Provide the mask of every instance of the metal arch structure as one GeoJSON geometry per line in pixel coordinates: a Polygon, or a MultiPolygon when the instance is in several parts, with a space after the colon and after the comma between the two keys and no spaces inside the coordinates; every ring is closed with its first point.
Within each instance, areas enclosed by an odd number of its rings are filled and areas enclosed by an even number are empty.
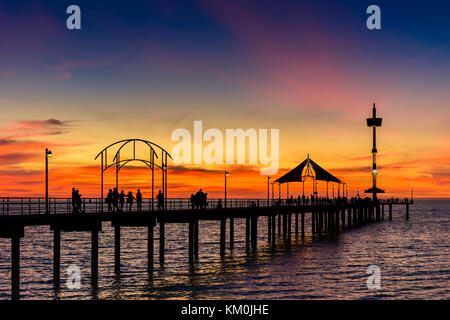
{"type": "MultiPolygon", "coordinates": [[[[167,198],[167,180],[168,158],[173,159],[167,151],[158,145],[150,141],[141,139],[124,139],[111,144],[100,151],[95,158],[96,161],[100,157],[101,165],[101,202],[103,208],[104,190],[104,172],[108,169],[114,166],[116,173],[116,188],[119,189],[119,172],[126,164],[137,161],[144,163],[151,171],[151,183],[152,187],[151,206],[151,210],[154,210],[154,175],[155,167],[160,169],[162,173],[162,192],[166,201],[167,198]],[[148,147],[149,155],[149,159],[136,158],[136,142],[142,143],[148,147]],[[133,156],[131,158],[121,159],[121,153],[122,149],[129,144],[132,144],[132,152],[133,156]],[[108,150],[113,147],[118,147],[118,148],[114,155],[112,162],[108,164],[108,150]],[[160,165],[155,160],[155,158],[159,160],[158,153],[160,153],[160,165]]],[[[165,210],[165,200],[163,208],[165,210]]]]}

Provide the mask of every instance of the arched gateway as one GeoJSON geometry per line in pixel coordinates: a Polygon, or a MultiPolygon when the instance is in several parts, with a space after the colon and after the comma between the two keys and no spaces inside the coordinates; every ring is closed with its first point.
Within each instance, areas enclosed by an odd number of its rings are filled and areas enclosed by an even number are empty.
{"type": "Polygon", "coordinates": [[[167,197],[167,179],[168,157],[173,160],[170,154],[163,148],[153,142],[141,139],[124,139],[111,144],[99,152],[95,159],[96,160],[100,157],[101,165],[101,190],[102,208],[103,206],[104,191],[103,178],[104,172],[111,167],[115,166],[116,174],[116,187],[118,190],[119,184],[119,173],[121,168],[130,162],[137,161],[141,162],[148,166],[151,171],[151,184],[152,188],[151,205],[151,210],[154,210],[154,173],[155,167],[160,169],[162,173],[162,192],[166,201],[167,197]],[[147,149],[148,154],[148,158],[140,158],[136,157],[137,146],[142,146],[147,149]],[[128,145],[132,145],[132,157],[121,158],[121,150],[128,145]],[[111,163],[108,163],[108,151],[113,149],[115,151],[113,159],[111,163]],[[159,152],[161,158],[157,157],[159,152]]]}

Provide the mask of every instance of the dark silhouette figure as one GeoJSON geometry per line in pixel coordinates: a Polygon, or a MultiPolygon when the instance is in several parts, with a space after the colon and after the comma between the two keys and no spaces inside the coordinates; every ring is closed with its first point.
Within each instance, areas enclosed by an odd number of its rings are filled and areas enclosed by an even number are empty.
{"type": "Polygon", "coordinates": [[[207,200],[207,193],[202,192],[202,189],[201,189],[194,195],[195,194],[191,194],[190,200],[192,207],[192,209],[202,209],[208,205],[207,200]]]}
{"type": "Polygon", "coordinates": [[[157,196],[158,205],[158,209],[161,210],[164,208],[164,196],[160,189],[157,196]]]}
{"type": "Polygon", "coordinates": [[[120,213],[121,212],[123,212],[123,208],[125,201],[125,195],[123,189],[119,195],[120,213]]]}
{"type": "Polygon", "coordinates": [[[137,192],[136,197],[137,211],[142,211],[142,192],[141,194],[140,189],[138,189],[137,192]]]}
{"type": "Polygon", "coordinates": [[[114,188],[114,190],[112,196],[112,200],[113,210],[114,212],[118,212],[118,208],[119,194],[117,188],[114,188]]]}
{"type": "Polygon", "coordinates": [[[127,195],[127,202],[128,206],[128,210],[130,213],[132,208],[133,202],[134,198],[135,199],[131,191],[129,191],[127,195]]]}
{"type": "Polygon", "coordinates": [[[75,188],[72,188],[72,213],[75,214],[77,213],[77,209],[76,196],[76,192],[75,188]]]}
{"type": "Polygon", "coordinates": [[[109,191],[105,200],[106,204],[107,202],[108,208],[108,213],[111,213],[112,211],[113,198],[113,194],[112,189],[109,189],[109,191]]]}
{"type": "Polygon", "coordinates": [[[75,192],[75,197],[76,209],[76,213],[83,213],[82,206],[82,201],[81,197],[82,195],[80,194],[78,188],[75,192]]]}
{"type": "Polygon", "coordinates": [[[217,205],[217,209],[222,209],[223,208],[222,205],[222,201],[223,200],[219,199],[217,205]]]}

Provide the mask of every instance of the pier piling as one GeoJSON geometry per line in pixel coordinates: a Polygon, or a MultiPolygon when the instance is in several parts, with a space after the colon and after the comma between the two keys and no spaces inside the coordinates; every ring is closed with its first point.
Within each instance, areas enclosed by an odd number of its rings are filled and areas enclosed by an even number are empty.
{"type": "Polygon", "coordinates": [[[60,237],[61,233],[60,229],[55,229],[54,232],[53,253],[53,280],[54,288],[56,292],[59,292],[60,288],[60,241],[61,243],[60,237]]]}

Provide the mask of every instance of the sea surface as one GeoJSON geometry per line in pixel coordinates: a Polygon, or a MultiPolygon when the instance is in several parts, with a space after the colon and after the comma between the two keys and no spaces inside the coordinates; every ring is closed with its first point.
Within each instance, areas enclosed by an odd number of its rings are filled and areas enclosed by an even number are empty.
{"type": "MultiPolygon", "coordinates": [[[[103,223],[103,230],[99,235],[99,289],[93,293],[90,284],[90,233],[84,232],[61,233],[61,290],[59,294],[54,292],[52,278],[53,235],[48,226],[27,227],[21,242],[21,299],[450,299],[450,251],[449,247],[450,201],[434,200],[423,201],[417,200],[410,210],[410,220],[405,220],[404,206],[395,208],[393,222],[388,221],[386,212],[384,221],[343,232],[336,237],[313,241],[310,237],[310,223],[307,219],[307,236],[303,242],[293,234],[290,247],[280,238],[274,251],[268,246],[266,218],[260,219],[257,253],[245,253],[245,220],[235,219],[235,246],[233,250],[227,249],[223,259],[219,254],[219,222],[200,222],[199,261],[191,267],[188,262],[188,224],[166,224],[166,248],[165,263],[163,269],[158,262],[158,225],[155,229],[155,268],[151,278],[147,271],[147,228],[122,227],[121,272],[119,277],[114,274],[114,234],[110,223],[103,223]],[[73,264],[81,269],[81,289],[69,289],[66,284],[68,277],[66,270],[73,264]],[[368,289],[367,282],[369,276],[367,270],[370,265],[378,265],[380,272],[380,289],[368,289]]],[[[10,261],[10,239],[0,239],[0,299],[10,299],[11,278],[10,261]]]]}

